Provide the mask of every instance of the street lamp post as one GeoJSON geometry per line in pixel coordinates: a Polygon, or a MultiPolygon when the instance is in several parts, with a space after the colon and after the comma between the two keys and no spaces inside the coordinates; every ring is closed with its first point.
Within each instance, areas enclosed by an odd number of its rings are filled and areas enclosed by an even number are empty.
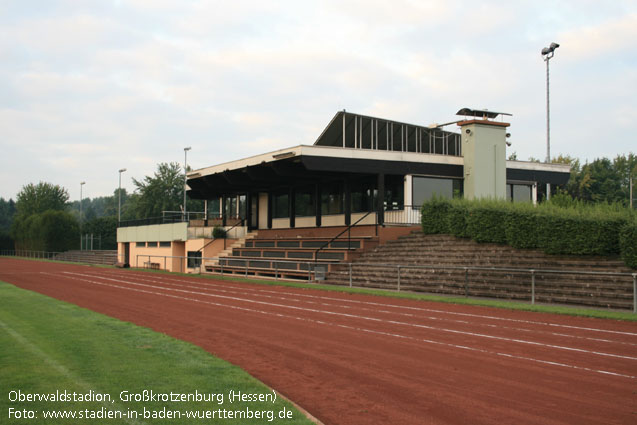
{"type": "MultiPolygon", "coordinates": [[[[546,138],[547,148],[546,163],[550,163],[551,159],[550,152],[550,102],[549,79],[549,61],[554,55],[555,49],[560,46],[558,43],[552,42],[549,47],[546,47],[542,49],[541,53],[546,64],[546,106],[547,116],[546,120],[547,126],[547,134],[546,138]]],[[[549,200],[550,198],[550,183],[547,183],[547,195],[546,199],[549,200]]]]}
{"type": "Polygon", "coordinates": [[[118,203],[118,225],[121,221],[121,177],[122,173],[127,171],[127,169],[125,168],[123,168],[119,170],[119,183],[118,194],[119,198],[118,203]]]}
{"type": "Polygon", "coordinates": [[[83,185],[85,184],[85,180],[80,183],[80,214],[79,218],[80,236],[80,250],[82,250],[82,193],[83,185]]]}
{"type": "Polygon", "coordinates": [[[187,180],[187,152],[192,149],[190,148],[192,147],[185,147],[184,150],[185,159],[184,162],[184,200],[183,204],[184,218],[186,220],[188,220],[187,215],[187,208],[186,204],[187,200],[186,198],[187,180]]]}

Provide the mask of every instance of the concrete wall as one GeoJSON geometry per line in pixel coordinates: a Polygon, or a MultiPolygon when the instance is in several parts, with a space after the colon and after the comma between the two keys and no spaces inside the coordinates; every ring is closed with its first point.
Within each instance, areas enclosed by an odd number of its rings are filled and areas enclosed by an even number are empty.
{"type": "Polygon", "coordinates": [[[506,127],[504,123],[473,120],[461,123],[461,130],[464,164],[464,195],[465,199],[489,198],[506,199],[506,127]]]}
{"type": "Polygon", "coordinates": [[[117,241],[121,242],[168,241],[186,241],[188,237],[188,224],[185,222],[176,223],[138,226],[124,227],[117,228],[117,241]]]}

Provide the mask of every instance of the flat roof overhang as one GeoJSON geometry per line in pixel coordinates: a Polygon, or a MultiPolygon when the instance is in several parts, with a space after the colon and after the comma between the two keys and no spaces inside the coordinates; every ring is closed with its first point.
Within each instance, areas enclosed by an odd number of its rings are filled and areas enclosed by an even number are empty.
{"type": "Polygon", "coordinates": [[[299,185],[342,179],[346,176],[375,176],[379,174],[397,175],[416,174],[462,178],[462,157],[404,152],[352,149],[336,147],[297,146],[294,147],[201,169],[188,173],[189,196],[194,199],[206,199],[227,194],[237,194],[252,191],[265,191],[292,184],[299,185]]]}
{"type": "MultiPolygon", "coordinates": [[[[350,177],[350,178],[381,175],[406,175],[411,174],[455,178],[463,178],[463,158],[456,156],[376,150],[366,150],[335,147],[302,145],[188,172],[189,197],[193,199],[209,199],[220,196],[253,192],[262,192],[282,187],[332,181],[350,177]]],[[[530,181],[557,184],[565,183],[568,179],[570,170],[568,166],[549,164],[529,163],[514,161],[507,161],[507,180],[530,181]]]]}

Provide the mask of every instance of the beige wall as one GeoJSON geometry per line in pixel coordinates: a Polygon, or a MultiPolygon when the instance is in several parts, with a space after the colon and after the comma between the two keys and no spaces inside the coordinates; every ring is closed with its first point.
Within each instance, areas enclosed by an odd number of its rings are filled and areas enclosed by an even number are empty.
{"type": "Polygon", "coordinates": [[[188,223],[184,222],[177,223],[150,225],[141,226],[121,227],[117,229],[117,242],[132,242],[155,241],[174,241],[176,240],[183,241],[187,240],[188,234],[188,223]]]}
{"type": "Polygon", "coordinates": [[[170,247],[162,248],[156,247],[136,247],[136,243],[130,243],[130,263],[131,267],[145,268],[144,263],[149,261],[152,263],[159,263],[161,269],[164,269],[165,259],[166,261],[166,267],[168,268],[170,262],[168,258],[164,259],[163,257],[168,257],[172,255],[172,251],[170,247]]]}
{"type": "Polygon", "coordinates": [[[267,193],[259,193],[259,197],[258,206],[259,210],[258,217],[259,215],[258,229],[267,229],[268,219],[267,221],[268,201],[268,197],[267,193]]]}
{"type": "Polygon", "coordinates": [[[278,219],[272,219],[272,228],[279,229],[285,228],[289,228],[290,226],[290,222],[289,218],[280,218],[278,219]]]}
{"type": "Polygon", "coordinates": [[[307,217],[296,217],[295,220],[295,227],[315,227],[316,225],[316,217],[314,216],[311,216],[307,217]]]}
{"type": "Polygon", "coordinates": [[[344,214],[338,214],[336,215],[326,215],[321,217],[321,225],[324,226],[341,226],[345,225],[345,218],[344,214]]]}

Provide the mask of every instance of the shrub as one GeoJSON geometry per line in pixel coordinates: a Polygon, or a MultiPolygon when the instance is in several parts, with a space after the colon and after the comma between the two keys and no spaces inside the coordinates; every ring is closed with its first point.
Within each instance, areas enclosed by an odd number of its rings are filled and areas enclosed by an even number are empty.
{"type": "Polygon", "coordinates": [[[621,257],[627,266],[637,270],[637,221],[634,220],[626,224],[620,229],[619,242],[621,254],[621,257]]]}
{"type": "Polygon", "coordinates": [[[470,237],[474,240],[481,243],[506,243],[506,236],[504,223],[507,212],[506,206],[503,202],[491,201],[477,201],[469,211],[467,219],[467,231],[470,237]]]}
{"type": "Polygon", "coordinates": [[[469,215],[470,203],[466,201],[454,199],[450,202],[450,206],[445,218],[446,230],[451,234],[457,237],[464,238],[470,237],[467,227],[467,216],[469,215]]]}
{"type": "Polygon", "coordinates": [[[421,220],[423,233],[428,234],[432,234],[449,233],[446,225],[447,221],[446,219],[451,203],[448,199],[434,196],[434,198],[429,201],[424,203],[421,210],[422,215],[421,220]]]}
{"type": "Polygon", "coordinates": [[[477,242],[506,243],[516,248],[523,249],[538,248],[549,254],[584,255],[599,255],[606,256],[620,254],[628,266],[637,268],[637,216],[619,204],[606,204],[588,205],[563,196],[560,202],[549,202],[535,206],[528,204],[515,204],[504,201],[482,200],[450,200],[437,198],[424,203],[422,207],[422,227],[424,233],[447,233],[459,237],[470,237],[477,242]]]}
{"type": "Polygon", "coordinates": [[[509,245],[515,248],[522,249],[534,249],[538,247],[538,225],[539,215],[536,209],[531,206],[525,205],[523,206],[515,206],[509,210],[506,215],[504,224],[506,240],[509,245]]]}
{"type": "Polygon", "coordinates": [[[538,246],[547,253],[552,254],[587,255],[613,255],[619,253],[619,231],[626,222],[627,218],[618,214],[600,209],[578,207],[580,208],[565,209],[547,208],[543,209],[538,224],[538,246]]]}
{"type": "Polygon", "coordinates": [[[217,226],[213,228],[213,230],[212,235],[214,239],[223,239],[225,238],[227,233],[225,229],[223,227],[217,226]]]}

